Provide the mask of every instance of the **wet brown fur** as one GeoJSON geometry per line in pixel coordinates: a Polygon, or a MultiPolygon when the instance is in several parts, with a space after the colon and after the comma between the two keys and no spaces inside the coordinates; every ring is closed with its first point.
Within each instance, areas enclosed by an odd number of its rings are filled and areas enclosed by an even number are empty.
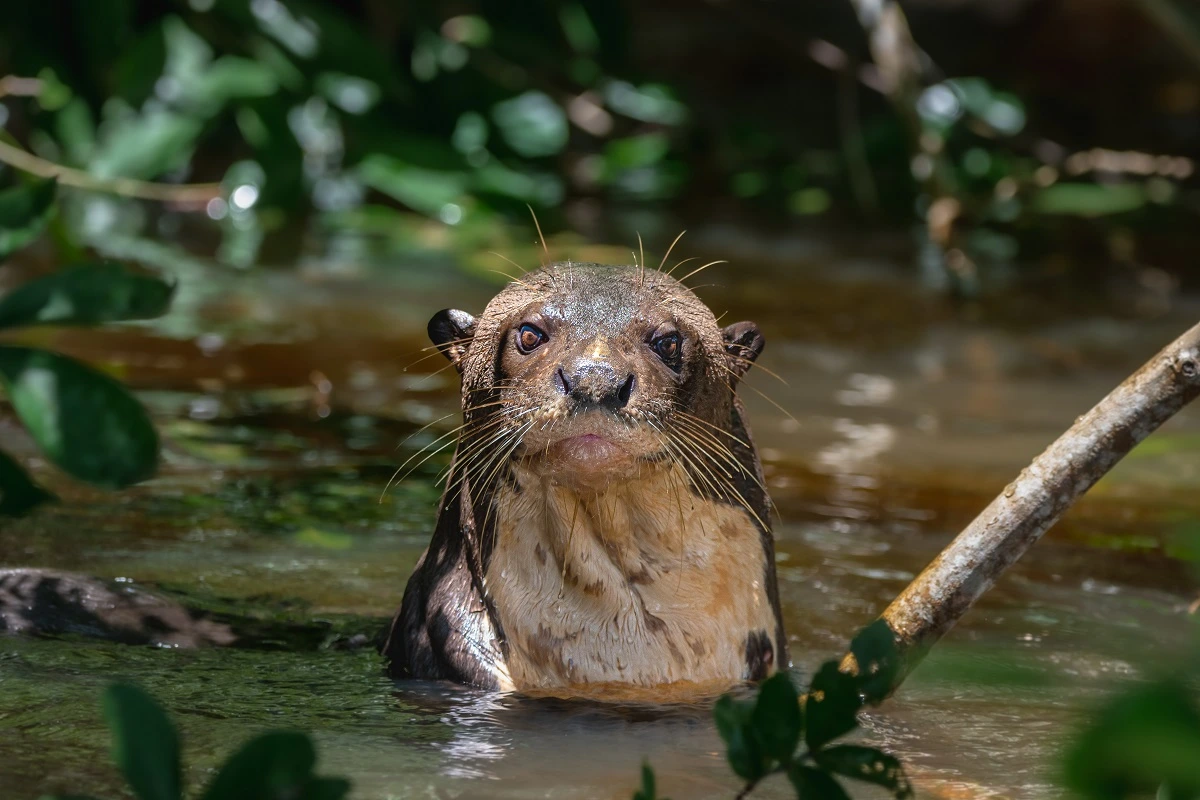
{"type": "Polygon", "coordinates": [[[430,324],[431,337],[463,376],[464,423],[433,538],[412,578],[384,649],[396,677],[445,678],[492,688],[536,690],[615,683],[644,687],[683,682],[707,684],[762,678],[788,661],[778,602],[768,503],[757,458],[736,392],[736,382],[761,351],[762,339],[751,322],[719,328],[709,308],[669,275],[639,267],[561,263],[527,274],[501,291],[477,320],[462,312],[440,312],[430,324]],[[669,368],[651,346],[663,331],[681,335],[680,361],[669,368]],[[595,470],[572,442],[587,433],[611,441],[595,470]],[[526,354],[515,346],[517,331],[526,322],[548,332],[548,343],[526,354]],[[620,402],[613,399],[618,383],[628,389],[620,402]]]}

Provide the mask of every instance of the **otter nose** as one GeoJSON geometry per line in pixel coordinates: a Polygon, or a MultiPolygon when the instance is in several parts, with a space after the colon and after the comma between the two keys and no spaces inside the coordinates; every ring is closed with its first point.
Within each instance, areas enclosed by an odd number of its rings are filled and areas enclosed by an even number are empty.
{"type": "Polygon", "coordinates": [[[608,360],[578,359],[560,366],[555,376],[559,391],[568,397],[579,410],[595,407],[617,410],[625,407],[630,401],[636,382],[635,376],[631,373],[626,374],[617,370],[608,360]]]}

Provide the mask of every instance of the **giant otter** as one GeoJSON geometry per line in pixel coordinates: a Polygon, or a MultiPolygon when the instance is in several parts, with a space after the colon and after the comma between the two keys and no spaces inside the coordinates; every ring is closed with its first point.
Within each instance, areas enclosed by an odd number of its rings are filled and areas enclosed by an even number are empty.
{"type": "Polygon", "coordinates": [[[431,340],[461,373],[464,420],[431,544],[416,566],[383,649],[394,677],[446,679],[494,689],[529,691],[611,683],[647,687],[683,681],[707,685],[761,679],[788,661],[779,605],[768,500],[759,463],[735,388],[765,343],[755,323],[739,322],[721,329],[709,308],[671,275],[638,267],[564,262],[551,264],[511,282],[477,318],[458,310],[441,310],[428,324],[431,340]]]}

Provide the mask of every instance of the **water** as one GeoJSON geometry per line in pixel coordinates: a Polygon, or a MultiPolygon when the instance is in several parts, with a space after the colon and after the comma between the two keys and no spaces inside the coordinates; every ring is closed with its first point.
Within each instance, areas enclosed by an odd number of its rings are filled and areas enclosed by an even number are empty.
{"type": "MultiPolygon", "coordinates": [[[[441,455],[383,493],[397,465],[456,423],[453,374],[424,351],[423,323],[439,307],[481,308],[495,285],[442,267],[340,270],[319,265],[235,275],[188,273],[176,313],[161,323],[103,332],[36,332],[38,342],[118,365],[154,410],[167,442],[162,476],[123,494],[94,493],[39,470],[65,501],[0,530],[0,564],[56,567],[155,585],[212,609],[257,619],[277,638],[256,649],[177,651],[72,640],[0,639],[0,782],[5,798],[65,791],[116,797],[122,784],[109,764],[98,695],[113,678],[136,680],[162,700],[183,730],[188,780],[198,786],[237,742],[268,728],[295,727],[315,732],[322,772],[352,777],[357,798],[444,797],[628,797],[647,758],[669,797],[732,797],[737,791],[705,708],[532,700],[453,687],[391,684],[372,649],[335,646],[383,628],[431,531],[441,455]]],[[[1122,291],[1078,297],[1058,287],[1014,288],[979,310],[922,293],[895,262],[856,251],[828,269],[826,245],[807,258],[766,254],[706,273],[700,293],[733,319],[756,318],[769,338],[767,352],[751,384],[773,400],[743,391],[782,522],[777,527],[780,585],[795,670],[807,674],[842,648],[1027,461],[1132,369],[1200,316],[1200,304],[1185,298],[1138,316],[1122,291]]],[[[868,716],[864,738],[898,753],[924,796],[1056,797],[1055,767],[1062,744],[1088,708],[1120,681],[1142,675],[1183,650],[1191,634],[1187,609],[1197,593],[1190,566],[1170,556],[1174,534],[1195,527],[1200,496],[1200,415],[1186,411],[1126,460],[969,614],[891,701],[868,716]]],[[[0,421],[5,447],[29,453],[22,436],[0,421]]],[[[787,797],[785,785],[766,785],[762,797],[787,797]]]]}

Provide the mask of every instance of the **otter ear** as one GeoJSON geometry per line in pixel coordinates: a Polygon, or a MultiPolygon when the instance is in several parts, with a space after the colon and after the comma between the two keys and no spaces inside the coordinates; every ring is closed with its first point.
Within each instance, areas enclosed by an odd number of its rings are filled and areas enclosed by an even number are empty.
{"type": "Polygon", "coordinates": [[[739,379],[743,376],[761,353],[765,345],[765,339],[755,322],[743,321],[729,325],[723,329],[723,336],[725,349],[729,359],[729,367],[739,379]]]}
{"type": "Polygon", "coordinates": [[[429,338],[441,353],[453,364],[460,374],[463,368],[462,359],[468,348],[476,328],[476,318],[464,311],[453,309],[445,309],[436,313],[430,320],[427,327],[429,338]]]}

